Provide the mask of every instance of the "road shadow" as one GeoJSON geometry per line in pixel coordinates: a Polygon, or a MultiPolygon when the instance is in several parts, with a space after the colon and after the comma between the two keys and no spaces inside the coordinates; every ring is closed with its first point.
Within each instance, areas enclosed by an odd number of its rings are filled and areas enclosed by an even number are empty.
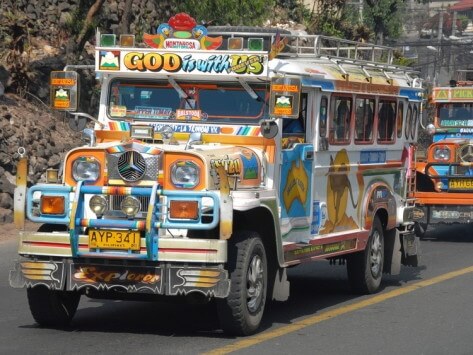
{"type": "Polygon", "coordinates": [[[426,232],[421,241],[442,242],[465,243],[473,243],[473,223],[469,224],[440,224],[433,226],[429,226],[426,232]]]}
{"type": "MultiPolygon", "coordinates": [[[[112,333],[149,334],[178,337],[202,337],[235,339],[221,331],[218,319],[215,302],[210,302],[206,304],[194,304],[175,299],[153,302],[118,301],[95,299],[90,299],[84,296],[81,301],[79,309],[70,326],[63,330],[73,332],[95,332],[112,333]]],[[[345,303],[353,303],[371,296],[353,294],[348,285],[345,265],[331,265],[326,261],[313,262],[289,269],[288,275],[291,286],[291,294],[289,300],[285,302],[271,302],[267,305],[260,331],[272,328],[276,325],[282,325],[291,324],[297,319],[314,315],[345,303]]],[[[384,275],[384,280],[381,287],[380,292],[385,291],[389,287],[400,287],[403,283],[420,279],[419,273],[423,268],[403,268],[401,274],[397,276],[384,275]]]]}

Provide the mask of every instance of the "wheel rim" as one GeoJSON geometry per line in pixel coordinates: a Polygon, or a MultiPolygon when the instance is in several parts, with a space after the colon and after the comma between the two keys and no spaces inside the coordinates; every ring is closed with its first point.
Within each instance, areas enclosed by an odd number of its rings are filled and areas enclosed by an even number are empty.
{"type": "Polygon", "coordinates": [[[372,236],[372,239],[370,251],[370,264],[371,272],[373,276],[377,276],[379,273],[381,267],[382,257],[382,251],[381,238],[379,232],[375,230],[372,236]]]}
{"type": "Polygon", "coordinates": [[[253,313],[257,311],[261,305],[263,292],[264,282],[264,276],[263,263],[261,257],[258,255],[254,255],[250,263],[248,268],[247,279],[247,302],[248,310],[253,313]]]}

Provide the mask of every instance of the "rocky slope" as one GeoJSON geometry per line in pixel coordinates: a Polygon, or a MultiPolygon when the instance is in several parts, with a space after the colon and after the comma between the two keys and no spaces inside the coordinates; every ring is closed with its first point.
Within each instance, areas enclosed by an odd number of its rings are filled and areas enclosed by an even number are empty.
{"type": "Polygon", "coordinates": [[[81,134],[71,131],[60,114],[53,114],[41,101],[31,102],[11,93],[0,96],[0,224],[12,222],[13,218],[13,196],[16,179],[16,164],[19,158],[18,147],[24,147],[28,158],[28,186],[45,180],[45,173],[47,168],[59,168],[61,162],[65,153],[73,147],[81,144],[81,134]]]}

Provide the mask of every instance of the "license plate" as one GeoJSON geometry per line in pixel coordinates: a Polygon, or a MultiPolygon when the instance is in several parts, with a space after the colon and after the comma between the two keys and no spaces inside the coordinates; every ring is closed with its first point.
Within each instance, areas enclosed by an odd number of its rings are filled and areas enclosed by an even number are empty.
{"type": "Polygon", "coordinates": [[[90,229],[88,233],[89,239],[89,248],[108,249],[131,250],[140,250],[140,232],[136,231],[126,231],[108,230],[104,230],[90,229]]]}
{"type": "Polygon", "coordinates": [[[449,181],[449,189],[473,189],[473,179],[452,179],[450,180],[449,181]]]}

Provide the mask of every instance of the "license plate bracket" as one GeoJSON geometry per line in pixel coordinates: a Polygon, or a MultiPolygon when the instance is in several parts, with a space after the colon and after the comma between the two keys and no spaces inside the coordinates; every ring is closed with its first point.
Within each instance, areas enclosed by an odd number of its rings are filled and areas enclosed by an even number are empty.
{"type": "Polygon", "coordinates": [[[140,246],[141,237],[139,231],[121,230],[92,229],[91,229],[89,229],[88,236],[89,248],[94,249],[104,249],[123,250],[127,250],[140,251],[140,246]]]}

